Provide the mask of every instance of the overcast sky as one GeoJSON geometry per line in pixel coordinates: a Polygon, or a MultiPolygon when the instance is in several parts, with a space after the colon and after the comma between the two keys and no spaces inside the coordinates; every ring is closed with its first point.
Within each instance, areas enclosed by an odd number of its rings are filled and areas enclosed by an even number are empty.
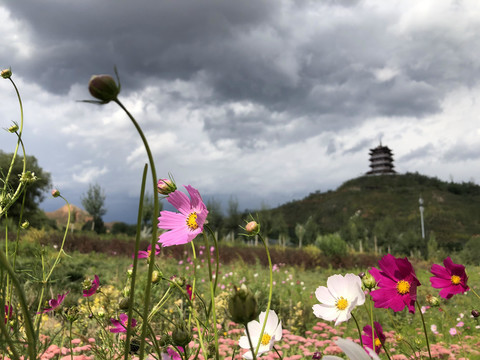
{"type": "MultiPolygon", "coordinates": [[[[172,173],[179,184],[196,186],[205,199],[213,198],[224,203],[232,196],[238,200],[241,208],[273,207],[316,191],[332,190],[369,170],[368,150],[381,142],[393,150],[397,173],[416,172],[446,180],[479,182],[480,159],[480,102],[480,1],[404,0],[399,1],[311,0],[140,0],[134,1],[100,0],[65,1],[53,0],[17,1],[0,0],[0,68],[11,67],[25,104],[25,144],[28,153],[37,157],[41,167],[51,173],[53,183],[71,203],[81,206],[81,197],[92,183],[99,183],[106,192],[108,212],[104,219],[135,222],[141,175],[147,156],[140,139],[130,121],[116,104],[98,106],[76,101],[91,98],[86,87],[92,74],[112,73],[116,65],[122,82],[121,99],[143,128],[153,152],[159,177],[172,173]]],[[[11,83],[5,80],[0,81],[0,128],[6,128],[19,119],[18,104],[11,83]]],[[[0,131],[0,151],[13,152],[14,135],[0,131]]],[[[47,199],[41,206],[49,212],[63,205],[59,199],[47,199]]]]}

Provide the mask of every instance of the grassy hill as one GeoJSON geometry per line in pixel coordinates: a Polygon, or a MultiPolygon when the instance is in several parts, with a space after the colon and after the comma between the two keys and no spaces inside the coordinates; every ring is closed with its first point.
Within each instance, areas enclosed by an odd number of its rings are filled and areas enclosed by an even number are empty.
{"type": "Polygon", "coordinates": [[[427,239],[434,236],[439,246],[447,250],[460,250],[465,242],[473,236],[480,234],[480,186],[470,183],[462,183],[444,182],[436,178],[432,178],[415,173],[409,173],[401,175],[365,176],[347,181],[335,191],[313,193],[302,200],[290,202],[272,210],[272,216],[284,218],[291,239],[296,239],[295,230],[296,223],[305,224],[310,216],[316,233],[323,234],[341,232],[342,236],[355,245],[361,238],[367,245],[375,237],[380,246],[393,246],[400,242],[405,246],[417,247],[421,240],[421,227],[419,205],[419,197],[423,198],[425,228],[427,239]]]}

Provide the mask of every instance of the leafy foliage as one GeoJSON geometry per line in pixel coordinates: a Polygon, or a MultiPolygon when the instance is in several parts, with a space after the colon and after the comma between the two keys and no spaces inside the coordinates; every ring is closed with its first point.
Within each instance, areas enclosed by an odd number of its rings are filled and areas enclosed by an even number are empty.
{"type": "MultiPolygon", "coordinates": [[[[8,211],[8,217],[13,218],[17,223],[19,218],[22,201],[24,202],[23,219],[28,219],[31,225],[39,227],[44,224],[45,217],[37,205],[44,199],[44,192],[49,189],[51,181],[50,173],[43,170],[39,165],[37,159],[33,156],[26,156],[27,170],[35,174],[38,179],[28,185],[24,200],[22,194],[18,201],[12,205],[8,211]]],[[[17,155],[13,165],[12,171],[7,184],[3,182],[7,174],[6,173],[10,166],[13,154],[4,152],[0,150],[0,186],[6,186],[7,190],[17,188],[20,181],[20,176],[23,171],[23,157],[17,155]]]]}

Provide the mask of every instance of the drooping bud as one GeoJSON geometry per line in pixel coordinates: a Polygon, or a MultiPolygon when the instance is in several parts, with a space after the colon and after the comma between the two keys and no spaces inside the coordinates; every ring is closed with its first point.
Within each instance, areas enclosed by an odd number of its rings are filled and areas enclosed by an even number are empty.
{"type": "Polygon", "coordinates": [[[478,310],[474,309],[471,313],[474,318],[478,318],[480,316],[480,312],[478,310]]]}
{"type": "Polygon", "coordinates": [[[185,348],[190,342],[192,339],[190,332],[183,328],[177,327],[173,330],[172,335],[172,341],[174,346],[180,346],[185,348]]]}
{"type": "Polygon", "coordinates": [[[375,288],[377,284],[375,278],[368,272],[366,272],[364,276],[362,278],[362,283],[365,288],[371,290],[375,288]]]}
{"type": "Polygon", "coordinates": [[[228,303],[228,307],[230,318],[235,322],[239,324],[245,325],[249,322],[256,319],[259,313],[258,308],[257,300],[252,291],[245,286],[243,283],[240,289],[234,288],[234,292],[229,299],[228,303]]]}
{"type": "Polygon", "coordinates": [[[15,124],[11,126],[8,129],[9,132],[12,133],[16,133],[14,132],[18,131],[19,128],[17,124],[15,124]]]}
{"type": "Polygon", "coordinates": [[[60,191],[57,189],[53,189],[52,188],[51,193],[54,198],[56,198],[60,196],[60,191]]]}
{"type": "Polygon", "coordinates": [[[9,79],[12,75],[12,73],[11,68],[7,68],[9,69],[5,69],[1,70],[1,74],[0,72],[1,77],[5,79],[9,79]]]}
{"type": "Polygon", "coordinates": [[[89,82],[88,88],[91,95],[105,104],[113,100],[116,100],[118,95],[120,91],[120,87],[110,75],[93,75],[89,82]]]}
{"type": "Polygon", "coordinates": [[[157,191],[162,195],[167,195],[177,190],[177,187],[175,183],[170,179],[159,179],[157,183],[157,191]]]}
{"type": "Polygon", "coordinates": [[[257,234],[259,231],[259,224],[255,221],[249,221],[245,227],[245,230],[250,234],[257,234]]]}

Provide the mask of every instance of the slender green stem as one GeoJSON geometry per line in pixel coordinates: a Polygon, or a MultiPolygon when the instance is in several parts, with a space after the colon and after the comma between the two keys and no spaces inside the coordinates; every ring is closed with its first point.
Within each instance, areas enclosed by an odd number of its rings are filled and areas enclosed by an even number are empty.
{"type": "Polygon", "coordinates": [[[214,285],[213,278],[211,263],[211,259],[208,240],[207,235],[203,231],[203,235],[205,243],[205,250],[207,254],[208,267],[209,271],[210,294],[211,298],[211,302],[209,307],[209,311],[207,313],[207,317],[208,319],[210,310],[212,310],[212,316],[214,331],[215,345],[216,359],[219,359],[219,355],[218,348],[219,350],[218,337],[218,332],[216,320],[215,301],[215,289],[214,285]]]}
{"type": "Polygon", "coordinates": [[[480,297],[478,293],[476,292],[475,291],[471,286],[470,289],[474,295],[478,296],[476,297],[480,299],[480,297]]]}
{"type": "Polygon", "coordinates": [[[253,360],[256,360],[256,355],[257,351],[254,349],[250,334],[248,326],[248,324],[245,324],[246,333],[249,343],[252,354],[253,360]]]}
{"type": "Polygon", "coordinates": [[[162,298],[160,300],[152,309],[152,310],[149,315],[147,321],[150,322],[155,314],[158,312],[169,299],[171,295],[170,293],[171,289],[170,287],[169,287],[162,298]]]}
{"type": "MultiPolygon", "coordinates": [[[[137,219],[137,224],[135,244],[134,257],[134,261],[133,265],[131,282],[130,286],[129,301],[128,311],[127,330],[126,338],[125,343],[125,360],[128,360],[129,352],[130,348],[131,332],[132,332],[131,325],[133,312],[133,308],[135,288],[138,259],[139,245],[140,241],[142,213],[143,213],[143,206],[148,165],[145,164],[142,178],[140,196],[138,212],[137,219]]],[[[152,247],[151,252],[155,253],[155,249],[152,247]]]]}
{"type": "Polygon", "coordinates": [[[357,320],[353,313],[353,311],[351,314],[353,319],[354,319],[357,329],[359,336],[360,343],[363,348],[363,342],[361,334],[361,331],[357,320]]]}
{"type": "Polygon", "coordinates": [[[273,346],[273,348],[281,360],[283,360],[283,358],[281,354],[279,352],[275,346],[273,346]]]}
{"type": "Polygon", "coordinates": [[[419,303],[416,299],[416,302],[421,318],[423,326],[426,342],[429,355],[429,358],[432,359],[432,355],[431,354],[429,341],[427,331],[425,322],[424,317],[419,303]]]}
{"type": "Polygon", "coordinates": [[[73,351],[72,336],[72,332],[73,322],[69,321],[69,342],[70,354],[71,360],[73,360],[73,351]]]}
{"type": "Polygon", "coordinates": [[[268,316],[270,309],[273,292],[273,269],[270,255],[267,244],[266,243],[263,237],[259,234],[258,234],[261,240],[264,245],[269,265],[269,272],[270,278],[269,289],[269,293],[266,312],[265,313],[265,317],[259,337],[259,338],[254,354],[255,357],[258,352],[267,322],[268,316]]]}
{"type": "MultiPolygon", "coordinates": [[[[157,241],[157,230],[159,207],[157,185],[157,177],[156,170],[152,154],[146,138],[142,130],[135,119],[125,107],[118,99],[113,100],[123,109],[132,122],[140,136],[143,142],[149,161],[152,176],[154,200],[154,212],[152,222],[152,230],[151,251],[147,276],[147,281],[144,298],[144,308],[143,319],[147,319],[149,311],[152,282],[152,277],[155,260],[155,245],[157,241]]],[[[143,321],[142,325],[140,349],[139,350],[139,356],[140,360],[143,360],[145,348],[147,327],[146,321],[143,321]]]]}
{"type": "Polygon", "coordinates": [[[7,260],[4,253],[0,250],[0,264],[7,272],[10,276],[14,286],[17,292],[17,297],[21,307],[23,315],[25,332],[27,336],[28,347],[27,348],[31,360],[32,359],[36,359],[36,342],[35,333],[31,317],[30,316],[30,312],[23,289],[11,266],[7,260]]]}

